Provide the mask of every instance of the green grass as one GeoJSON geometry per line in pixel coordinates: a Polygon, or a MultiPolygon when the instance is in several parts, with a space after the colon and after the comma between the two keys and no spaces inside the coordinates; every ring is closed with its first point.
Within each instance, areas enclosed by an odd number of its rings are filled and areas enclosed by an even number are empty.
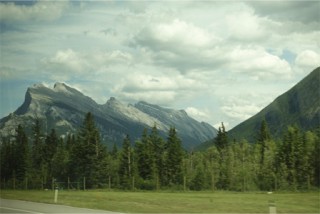
{"type": "MultiPolygon", "coordinates": [[[[268,205],[269,201],[274,201],[276,205],[277,213],[320,213],[319,192],[299,193],[275,193],[269,195],[265,193],[254,193],[218,192],[176,192],[172,193],[168,192],[129,192],[95,191],[59,191],[58,203],[71,206],[122,212],[139,213],[231,213],[269,213],[268,205]]],[[[53,203],[54,191],[19,191],[1,190],[1,198],[25,200],[38,202],[53,203]]]]}

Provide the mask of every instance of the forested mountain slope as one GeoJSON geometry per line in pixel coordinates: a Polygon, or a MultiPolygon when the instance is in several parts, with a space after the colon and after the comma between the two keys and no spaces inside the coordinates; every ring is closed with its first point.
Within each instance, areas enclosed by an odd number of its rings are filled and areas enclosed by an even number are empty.
{"type": "Polygon", "coordinates": [[[256,134],[260,128],[261,122],[265,119],[269,127],[271,135],[276,138],[280,136],[286,130],[289,125],[295,125],[303,130],[311,130],[319,127],[320,123],[320,67],[318,67],[302,80],[288,91],[281,95],[258,113],[235,127],[229,131],[229,139],[246,139],[250,141],[255,141],[256,134]]]}

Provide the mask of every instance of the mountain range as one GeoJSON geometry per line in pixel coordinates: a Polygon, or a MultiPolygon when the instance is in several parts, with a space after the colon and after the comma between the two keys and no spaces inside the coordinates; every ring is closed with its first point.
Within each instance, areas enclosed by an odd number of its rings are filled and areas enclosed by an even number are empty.
{"type": "Polygon", "coordinates": [[[271,103],[255,115],[235,127],[228,132],[231,139],[245,139],[254,142],[263,119],[267,122],[272,137],[279,138],[287,128],[289,126],[297,126],[303,131],[317,129],[320,125],[320,67],[318,67],[298,83],[289,90],[278,97],[271,103]]]}
{"type": "Polygon", "coordinates": [[[198,121],[192,118],[183,110],[177,110],[166,108],[141,101],[135,104],[126,105],[112,96],[105,104],[98,104],[91,98],[85,95],[79,91],[63,83],[56,83],[52,89],[41,84],[36,84],[28,88],[25,95],[25,102],[14,112],[0,120],[0,135],[3,137],[11,137],[15,135],[15,130],[19,124],[23,125],[28,133],[30,133],[32,125],[37,117],[40,121],[43,129],[43,133],[48,133],[53,127],[59,135],[65,135],[68,133],[76,133],[79,128],[82,124],[84,117],[87,112],[91,112],[95,118],[97,127],[99,128],[103,142],[110,144],[121,144],[125,135],[128,134],[133,141],[141,137],[144,128],[152,128],[155,124],[158,129],[161,136],[166,140],[167,132],[171,126],[175,127],[185,149],[190,150],[203,142],[216,137],[217,130],[207,123],[198,121]]]}

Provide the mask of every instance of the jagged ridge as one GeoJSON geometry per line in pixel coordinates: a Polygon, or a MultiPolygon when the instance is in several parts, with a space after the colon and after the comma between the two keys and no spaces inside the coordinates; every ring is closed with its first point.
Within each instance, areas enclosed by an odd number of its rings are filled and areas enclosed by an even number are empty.
{"type": "Polygon", "coordinates": [[[15,112],[0,120],[0,132],[2,136],[10,136],[14,134],[14,130],[18,124],[23,124],[29,132],[35,118],[39,118],[42,121],[44,132],[48,132],[51,128],[55,128],[60,134],[65,134],[69,132],[75,132],[80,126],[83,120],[84,115],[89,111],[93,113],[102,136],[103,142],[121,144],[123,138],[125,134],[129,134],[133,139],[139,138],[144,128],[150,128],[156,125],[161,135],[165,137],[170,126],[175,126],[183,142],[183,146],[187,149],[191,149],[206,140],[215,137],[216,131],[213,127],[206,123],[201,123],[188,116],[186,112],[182,110],[176,110],[165,108],[145,102],[139,102],[134,105],[127,105],[112,97],[103,105],[97,104],[93,99],[70,87],[63,83],[56,83],[53,89],[47,87],[41,84],[34,85],[28,88],[25,97],[25,101],[15,112]]]}

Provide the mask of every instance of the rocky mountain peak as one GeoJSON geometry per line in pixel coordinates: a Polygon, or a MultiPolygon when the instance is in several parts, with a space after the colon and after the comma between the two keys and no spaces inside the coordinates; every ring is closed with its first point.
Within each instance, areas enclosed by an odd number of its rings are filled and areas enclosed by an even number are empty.
{"type": "Polygon", "coordinates": [[[70,92],[67,87],[64,83],[60,83],[58,82],[54,84],[54,91],[59,92],[66,92],[70,93],[70,92]]]}
{"type": "Polygon", "coordinates": [[[198,122],[187,115],[185,111],[166,108],[145,102],[140,102],[134,105],[123,103],[114,97],[112,97],[103,105],[99,105],[91,98],[83,94],[75,88],[70,87],[64,83],[56,82],[53,88],[49,88],[42,84],[38,84],[34,85],[27,90],[24,103],[15,111],[14,116],[5,117],[0,120],[0,135],[7,136],[16,128],[13,124],[20,124],[27,128],[31,128],[35,118],[40,118],[45,126],[45,132],[53,128],[60,134],[64,134],[77,131],[86,113],[90,112],[94,115],[97,125],[100,129],[102,138],[105,142],[122,144],[123,136],[127,134],[134,140],[140,137],[144,128],[151,128],[156,124],[160,134],[165,137],[170,126],[176,127],[182,140],[184,147],[188,149],[195,147],[195,145],[212,138],[216,136],[216,130],[212,127],[198,122]]]}

